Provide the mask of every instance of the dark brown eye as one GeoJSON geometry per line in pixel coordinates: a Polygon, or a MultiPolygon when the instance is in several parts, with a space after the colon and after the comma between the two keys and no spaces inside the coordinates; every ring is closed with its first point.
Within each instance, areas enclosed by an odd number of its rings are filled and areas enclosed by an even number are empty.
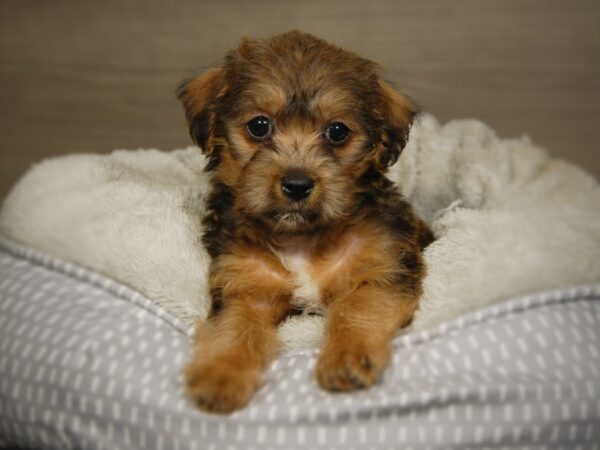
{"type": "Polygon", "coordinates": [[[330,143],[334,144],[340,144],[344,142],[347,138],[350,132],[349,128],[344,124],[340,122],[334,122],[329,125],[325,133],[326,138],[328,139],[330,143]]]}
{"type": "Polygon", "coordinates": [[[267,117],[263,116],[257,116],[249,121],[247,124],[247,130],[249,134],[253,137],[257,139],[263,139],[270,135],[272,128],[271,121],[267,117]]]}

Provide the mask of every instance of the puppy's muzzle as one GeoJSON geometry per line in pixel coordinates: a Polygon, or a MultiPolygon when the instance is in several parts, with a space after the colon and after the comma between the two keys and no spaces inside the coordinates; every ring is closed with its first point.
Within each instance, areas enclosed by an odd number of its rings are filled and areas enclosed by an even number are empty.
{"type": "Polygon", "coordinates": [[[288,175],[281,178],[280,183],[281,189],[285,196],[294,201],[299,201],[308,197],[314,188],[314,180],[308,176],[303,174],[291,174],[293,175],[288,175]]]}

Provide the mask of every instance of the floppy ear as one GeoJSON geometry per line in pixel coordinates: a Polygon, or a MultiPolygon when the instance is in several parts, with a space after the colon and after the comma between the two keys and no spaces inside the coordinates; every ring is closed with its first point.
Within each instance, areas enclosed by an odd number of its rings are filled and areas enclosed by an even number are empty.
{"type": "Polygon", "coordinates": [[[395,163],[408,140],[409,131],[417,111],[416,107],[412,104],[410,100],[396,90],[386,82],[380,79],[379,84],[379,89],[382,101],[381,110],[383,125],[382,141],[376,153],[376,162],[378,169],[383,170],[395,163]]]}
{"type": "Polygon", "coordinates": [[[214,68],[209,70],[205,73],[195,78],[183,81],[177,89],[177,97],[183,103],[191,137],[202,149],[207,156],[211,156],[213,150],[213,146],[211,140],[215,124],[215,113],[214,108],[216,99],[224,92],[225,84],[223,69],[218,68],[214,68]]]}

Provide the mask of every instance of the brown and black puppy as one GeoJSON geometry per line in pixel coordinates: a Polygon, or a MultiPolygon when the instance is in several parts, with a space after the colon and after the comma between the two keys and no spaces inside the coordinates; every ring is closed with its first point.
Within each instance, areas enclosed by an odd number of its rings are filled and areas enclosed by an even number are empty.
{"type": "Polygon", "coordinates": [[[208,320],[198,325],[194,356],[186,371],[188,392],[203,410],[227,413],[245,405],[259,385],[262,371],[279,351],[275,326],[295,310],[321,311],[327,316],[325,342],[316,365],[316,378],[323,389],[344,391],[367,387],[376,382],[389,360],[392,339],[397,329],[409,323],[418,304],[425,269],[420,252],[434,238],[425,224],[416,216],[385,175],[387,167],[395,162],[406,142],[415,111],[410,101],[378,77],[375,64],[305,33],[294,31],[263,40],[245,40],[225,57],[224,65],[183,83],[177,93],[184,106],[191,134],[209,159],[207,169],[212,181],[212,192],[208,198],[203,241],[212,258],[210,277],[212,309],[208,320]]]}

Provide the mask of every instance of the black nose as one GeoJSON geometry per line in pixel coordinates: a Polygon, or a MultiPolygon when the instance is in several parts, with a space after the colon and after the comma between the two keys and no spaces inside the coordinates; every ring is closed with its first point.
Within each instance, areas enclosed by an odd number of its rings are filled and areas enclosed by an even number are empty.
{"type": "Polygon", "coordinates": [[[282,192],[291,199],[295,201],[301,200],[309,196],[314,187],[314,183],[313,179],[305,175],[299,174],[295,174],[282,177],[280,183],[282,192]]]}

